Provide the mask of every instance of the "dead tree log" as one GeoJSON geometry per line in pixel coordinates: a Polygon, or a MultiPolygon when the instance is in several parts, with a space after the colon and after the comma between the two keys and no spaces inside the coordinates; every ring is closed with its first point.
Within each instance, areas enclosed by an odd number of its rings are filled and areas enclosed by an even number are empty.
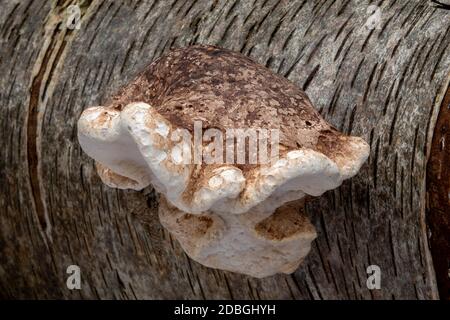
{"type": "MultiPolygon", "coordinates": [[[[449,257],[447,233],[432,209],[441,205],[448,224],[448,197],[434,197],[428,227],[426,218],[427,168],[438,118],[449,105],[443,102],[450,81],[450,11],[426,1],[395,0],[381,1],[336,0],[292,1],[283,0],[227,1],[192,0],[148,1],[79,1],[80,25],[76,28],[77,15],[68,20],[67,7],[77,1],[32,1],[2,0],[0,4],[0,103],[2,110],[0,121],[0,298],[174,298],[191,299],[214,298],[261,299],[437,299],[439,283],[441,298],[449,297],[447,272],[449,257]],[[160,226],[156,213],[158,205],[150,188],[140,192],[114,190],[103,185],[94,170],[94,162],[82,152],[76,138],[76,121],[85,106],[98,105],[155,58],[173,48],[195,43],[212,44],[239,51],[286,77],[304,89],[325,119],[344,132],[364,137],[372,147],[370,158],[357,177],[310,203],[306,209],[319,233],[306,260],[294,274],[258,279],[206,268],[187,258],[177,243],[160,226]],[[82,290],[70,290],[66,287],[67,267],[74,264],[81,268],[82,290]],[[378,265],[381,270],[381,290],[369,290],[366,285],[368,265],[378,265]],[[447,251],[432,250],[435,243],[447,246],[447,251]],[[436,272],[432,261],[440,261],[436,272]]],[[[440,182],[435,179],[428,185],[445,195],[440,182]]],[[[448,138],[448,111],[446,123],[439,125],[448,138]]],[[[441,146],[448,156],[450,145],[448,141],[441,146]]],[[[442,167],[449,164],[439,160],[442,167]]]]}

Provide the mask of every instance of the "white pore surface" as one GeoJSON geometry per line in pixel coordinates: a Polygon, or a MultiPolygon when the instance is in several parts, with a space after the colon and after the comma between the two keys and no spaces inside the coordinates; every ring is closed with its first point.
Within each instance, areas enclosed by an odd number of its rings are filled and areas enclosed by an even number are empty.
{"type": "Polygon", "coordinates": [[[310,250],[311,243],[315,238],[317,234],[300,234],[283,241],[270,241],[257,235],[254,229],[255,224],[249,225],[243,223],[240,215],[227,215],[224,219],[225,230],[221,233],[220,237],[204,244],[199,250],[193,251],[181,242],[183,248],[191,258],[206,266],[244,274],[259,278],[270,276],[279,273],[290,273],[297,269],[298,265],[310,250]]]}

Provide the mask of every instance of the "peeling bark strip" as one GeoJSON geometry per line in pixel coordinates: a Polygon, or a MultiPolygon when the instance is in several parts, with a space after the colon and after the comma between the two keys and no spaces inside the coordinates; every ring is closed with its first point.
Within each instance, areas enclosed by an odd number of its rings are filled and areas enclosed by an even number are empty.
{"type": "MultiPolygon", "coordinates": [[[[80,29],[63,37],[63,31],[51,32],[49,17],[63,14],[67,1],[11,0],[2,2],[0,16],[0,103],[2,107],[0,153],[0,298],[106,298],[129,299],[143,298],[330,299],[430,299],[439,297],[422,221],[426,195],[425,183],[430,134],[441,135],[434,128],[439,106],[434,103],[450,72],[450,13],[429,1],[409,0],[377,1],[382,17],[375,29],[366,29],[368,2],[356,0],[301,0],[211,1],[207,0],[133,1],[84,1],[81,5],[83,19],[80,29]],[[173,47],[181,47],[196,43],[217,45],[242,52],[303,87],[324,118],[345,133],[364,137],[371,144],[372,154],[359,175],[338,189],[306,204],[306,211],[318,232],[318,237],[302,267],[292,275],[255,279],[236,274],[207,269],[188,259],[179,246],[161,227],[156,216],[158,204],[151,189],[139,193],[106,189],[95,174],[93,162],[82,153],[76,140],[76,122],[85,106],[103,104],[108,97],[156,58],[173,47]],[[71,291],[66,288],[66,268],[73,263],[81,267],[82,290],[71,291]],[[45,245],[37,206],[33,197],[42,201],[52,227],[50,247],[45,245]],[[378,265],[381,270],[381,290],[369,290],[366,285],[368,265],[378,265]],[[52,48],[44,72],[33,68],[44,60],[47,48],[52,48]],[[30,192],[30,181],[39,187],[40,194],[30,192]]],[[[443,269],[436,267],[439,280],[443,269]]],[[[437,245],[431,240],[431,250],[437,245]]]]}
{"type": "Polygon", "coordinates": [[[434,132],[433,141],[431,147],[431,154],[427,169],[427,220],[430,231],[430,243],[439,291],[441,299],[450,300],[450,243],[449,239],[450,235],[450,97],[450,88],[449,86],[443,100],[434,132]]]}

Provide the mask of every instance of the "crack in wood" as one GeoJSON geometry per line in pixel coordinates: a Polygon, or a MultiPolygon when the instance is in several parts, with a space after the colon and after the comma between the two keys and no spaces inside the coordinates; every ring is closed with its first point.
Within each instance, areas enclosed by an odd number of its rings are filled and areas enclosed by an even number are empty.
{"type": "Polygon", "coordinates": [[[48,218],[46,218],[44,202],[43,201],[40,186],[39,167],[38,146],[38,111],[40,100],[40,92],[42,83],[55,42],[55,36],[59,29],[55,27],[51,42],[46,50],[42,63],[37,74],[33,79],[30,91],[30,100],[28,108],[29,110],[27,126],[27,153],[29,176],[30,180],[32,197],[38,219],[42,229],[46,232],[48,229],[48,218]]]}
{"type": "Polygon", "coordinates": [[[58,7],[58,2],[49,13],[47,22],[48,26],[52,28],[49,33],[50,35],[50,42],[46,48],[43,58],[39,63],[36,75],[32,78],[30,90],[30,98],[28,106],[28,117],[26,125],[27,144],[26,145],[28,169],[32,200],[39,223],[44,235],[47,239],[43,240],[51,240],[51,226],[45,205],[45,201],[41,186],[39,150],[40,146],[39,144],[40,136],[39,127],[40,116],[44,112],[39,108],[44,108],[43,103],[46,99],[49,86],[54,77],[54,73],[60,61],[67,44],[65,37],[68,34],[62,31],[61,25],[63,22],[54,22],[59,10],[63,10],[69,3],[62,4],[62,7],[58,7]],[[56,49],[56,54],[52,59],[56,49]],[[46,77],[47,69],[49,72],[46,77]]]}

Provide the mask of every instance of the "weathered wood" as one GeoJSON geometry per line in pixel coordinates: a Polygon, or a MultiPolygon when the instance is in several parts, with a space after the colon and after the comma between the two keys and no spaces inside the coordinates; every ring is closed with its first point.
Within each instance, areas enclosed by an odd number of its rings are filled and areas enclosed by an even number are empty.
{"type": "Polygon", "coordinates": [[[68,29],[63,22],[65,11],[71,1],[31,1],[3,0],[0,4],[0,71],[1,138],[0,171],[0,298],[197,298],[392,299],[430,299],[438,297],[425,220],[426,170],[436,121],[449,80],[450,62],[450,13],[425,1],[396,0],[386,1],[331,0],[179,1],[84,1],[81,5],[82,20],[79,30],[68,29]],[[95,173],[94,162],[81,151],[76,138],[76,122],[84,107],[100,104],[152,60],[172,48],[194,43],[213,44],[240,51],[303,87],[316,107],[327,120],[344,132],[364,137],[371,145],[371,156],[359,175],[339,188],[308,204],[307,210],[318,231],[318,238],[304,264],[292,276],[280,275],[259,280],[240,275],[208,269],[188,259],[179,246],[160,226],[156,214],[157,204],[150,188],[142,192],[120,191],[104,187],[95,173]],[[72,264],[80,265],[83,289],[71,291],[66,288],[66,267],[72,264]],[[381,290],[368,290],[366,268],[373,263],[381,267],[381,290]],[[381,22],[378,29],[365,28],[370,3],[381,8],[381,22]]]}

